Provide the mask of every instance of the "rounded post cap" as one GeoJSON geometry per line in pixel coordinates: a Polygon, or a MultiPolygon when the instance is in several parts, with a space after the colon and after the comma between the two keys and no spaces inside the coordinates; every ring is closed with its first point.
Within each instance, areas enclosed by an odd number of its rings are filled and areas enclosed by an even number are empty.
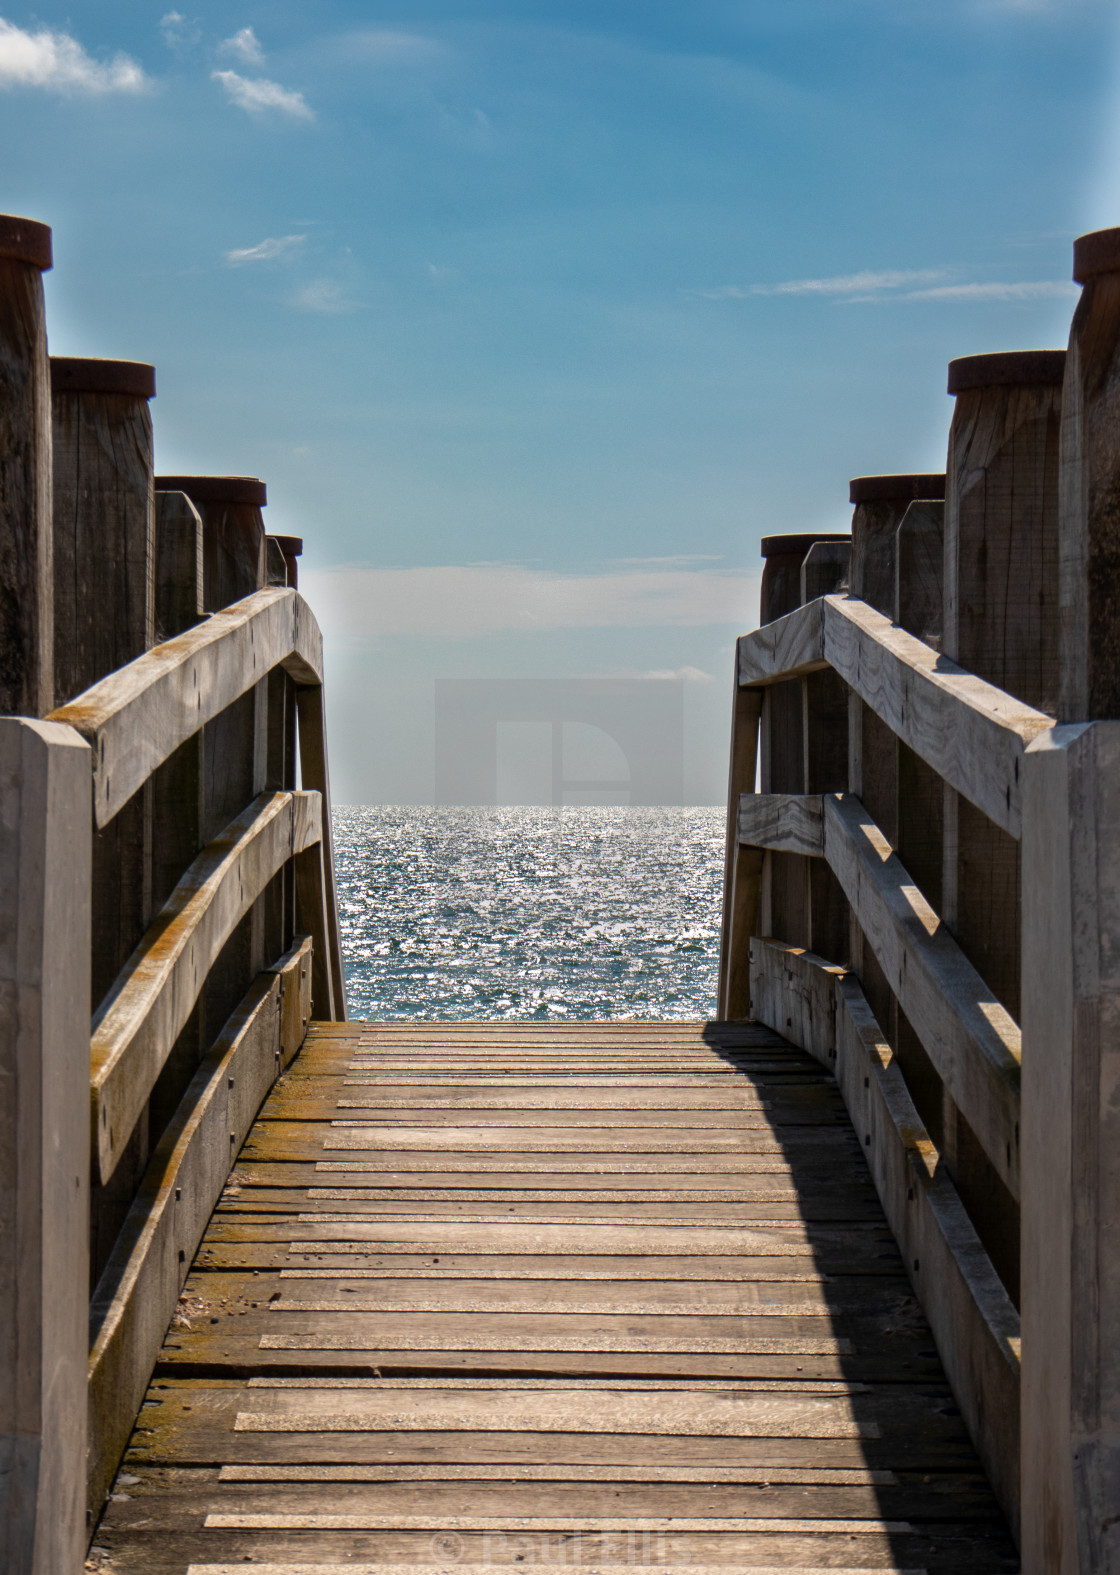
{"type": "Polygon", "coordinates": [[[298,557],[302,555],[303,547],[303,539],[298,537],[283,535],[270,535],[269,539],[276,542],[285,557],[298,557]]]}
{"type": "Polygon", "coordinates": [[[850,542],[851,536],[847,533],[803,533],[768,537],[763,538],[761,544],[761,557],[766,558],[782,556],[795,556],[803,558],[813,545],[820,543],[850,542]]]}
{"type": "Polygon", "coordinates": [[[0,257],[28,263],[43,271],[50,269],[53,265],[52,244],[52,232],[50,226],[26,217],[11,215],[0,215],[0,257]]]}
{"type": "Polygon", "coordinates": [[[156,475],[154,482],[156,491],[182,491],[195,502],[238,504],[246,504],[264,507],[267,502],[266,483],[255,477],[235,476],[156,475]]]}
{"type": "Polygon", "coordinates": [[[85,358],[51,356],[50,363],[52,393],[90,393],[129,395],[145,399],[154,398],[156,391],[154,366],[143,362],[85,358]]]}
{"type": "Polygon", "coordinates": [[[1087,233],[1075,239],[1073,247],[1073,277],[1076,282],[1083,284],[1096,275],[1109,272],[1120,271],[1120,228],[1109,228],[1087,233]]]}
{"type": "Polygon", "coordinates": [[[854,505],[865,503],[885,501],[911,501],[917,499],[945,499],[946,477],[944,473],[922,473],[918,474],[877,475],[852,478],[850,482],[849,501],[854,505]]]}
{"type": "Polygon", "coordinates": [[[1065,349],[1037,349],[966,356],[954,359],[948,365],[948,394],[953,395],[969,390],[999,386],[1060,385],[1063,379],[1066,354],[1065,349]]]}

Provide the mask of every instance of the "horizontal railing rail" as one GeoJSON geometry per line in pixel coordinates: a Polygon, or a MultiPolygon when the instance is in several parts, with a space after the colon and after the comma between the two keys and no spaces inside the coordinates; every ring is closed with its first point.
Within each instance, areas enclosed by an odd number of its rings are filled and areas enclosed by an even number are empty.
{"type": "Polygon", "coordinates": [[[1021,836],[1021,759],[1027,743],[1053,724],[1053,718],[1026,705],[963,669],[859,599],[847,594],[823,596],[741,638],[738,643],[738,677],[741,687],[768,686],[830,667],[897,737],[932,767],[940,777],[1013,837],[1021,836]]]}
{"type": "Polygon", "coordinates": [[[738,836],[741,844],[823,858],[835,874],[864,935],[943,1082],[1011,1194],[1018,1200],[1020,1188],[1021,1038],[1018,1026],[991,994],[978,973],[905,870],[880,830],[853,795],[743,795],[739,802],[738,836]]]}
{"type": "Polygon", "coordinates": [[[91,1050],[91,1133],[102,1182],[107,1182],[118,1164],[161,1071],[190,1016],[223,947],[270,882],[286,864],[322,841],[322,799],[318,793],[281,792],[259,797],[207,846],[185,873],[93,1019],[91,1050]]]}
{"type": "Polygon", "coordinates": [[[94,814],[97,827],[105,827],[152,775],[184,743],[279,666],[301,685],[322,685],[322,638],[317,621],[298,590],[268,587],[210,616],[191,630],[152,648],[49,714],[51,720],[71,725],[93,749],[94,814]]]}

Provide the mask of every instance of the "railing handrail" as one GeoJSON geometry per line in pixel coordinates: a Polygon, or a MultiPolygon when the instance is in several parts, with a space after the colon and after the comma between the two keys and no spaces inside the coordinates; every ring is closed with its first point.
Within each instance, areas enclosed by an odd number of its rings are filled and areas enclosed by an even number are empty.
{"type": "Polygon", "coordinates": [[[951,786],[1015,839],[1021,836],[1021,758],[1028,743],[1054,725],[1054,719],[968,672],[855,596],[832,594],[817,599],[739,639],[738,682],[744,689],[765,686],[829,667],[836,672],[891,730],[951,786]]]}
{"type": "Polygon", "coordinates": [[[320,686],[323,678],[322,634],[312,611],[298,591],[280,586],[257,591],[206,618],[191,630],[152,648],[49,714],[49,720],[71,725],[93,748],[93,812],[98,829],[104,827],[175,750],[279,665],[301,686],[320,686]]]}

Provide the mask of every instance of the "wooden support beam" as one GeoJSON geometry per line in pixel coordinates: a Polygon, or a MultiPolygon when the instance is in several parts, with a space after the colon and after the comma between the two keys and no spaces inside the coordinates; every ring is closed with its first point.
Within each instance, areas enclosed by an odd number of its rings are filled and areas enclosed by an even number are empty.
{"type": "Polygon", "coordinates": [[[1060,687],[1058,715],[1063,722],[1120,717],[1120,611],[1115,590],[1120,577],[1120,515],[1115,502],[1120,480],[1120,446],[1117,391],[1120,380],[1120,227],[1083,235],[1074,243],[1074,278],[1084,287],[1072,320],[1063,387],[1060,450],[1060,687]]]}
{"type": "Polygon", "coordinates": [[[323,805],[317,792],[266,795],[246,808],[200,856],[183,876],[94,1020],[91,1048],[91,1124],[101,1180],[111,1176],[159,1074],[200,993],[223,946],[273,876],[287,860],[320,843],[323,805]]]}
{"type": "Polygon", "coordinates": [[[0,476],[0,646],[0,715],[44,716],[54,705],[51,543],[51,434],[50,385],[41,273],[52,266],[51,228],[23,217],[0,215],[0,476]]]}
{"type": "Polygon", "coordinates": [[[1060,726],[1030,747],[1024,765],[1024,972],[1022,1274],[1023,1346],[1023,1575],[1076,1575],[1114,1570],[1120,1551],[1116,1485],[1120,1482],[1120,1150],[1120,969],[1116,944],[1120,881],[1120,721],[1060,726]]]}
{"type": "Polygon", "coordinates": [[[322,637],[313,613],[296,591],[274,588],[256,593],[183,635],[154,648],[53,714],[51,719],[66,722],[90,742],[94,752],[94,813],[97,826],[104,826],[175,749],[279,664],[300,684],[322,684],[322,637]]]}
{"type": "MultiPolygon", "coordinates": [[[[846,792],[848,781],[848,688],[835,672],[830,670],[806,675],[802,681],[803,763],[802,793],[846,792]]],[[[812,950],[837,962],[847,962],[850,949],[850,909],[831,870],[822,862],[812,861],[807,868],[809,913],[808,942],[812,950]]],[[[813,543],[801,565],[801,597],[802,605],[839,590],[846,582],[850,571],[851,540],[838,540],[813,543]]]]}
{"type": "Polygon", "coordinates": [[[308,947],[304,943],[260,975],[227,1023],[194,1077],[157,1148],[89,1308],[88,1375],[91,1420],[86,1494],[92,1521],[100,1514],[202,1235],[260,1105],[283,1067],[304,990],[308,947]]]}
{"type": "MultiPolygon", "coordinates": [[[[761,785],[763,793],[800,793],[805,791],[806,756],[805,715],[805,688],[799,677],[792,677],[768,690],[764,698],[761,721],[761,785]]],[[[807,944],[810,937],[810,869],[804,858],[775,850],[764,859],[761,904],[761,929],[791,942],[807,944]]],[[[762,545],[764,563],[759,617],[764,630],[803,604],[802,565],[819,538],[804,534],[764,538],[762,545]]],[[[809,577],[815,581],[821,571],[814,570],[809,577]]],[[[838,539],[826,538],[830,546],[838,539]]]]}
{"type": "Polygon", "coordinates": [[[790,657],[797,673],[830,664],[910,747],[941,775],[1013,836],[1021,834],[1019,774],[1024,745],[1053,724],[1050,717],[1018,702],[956,666],[864,604],[849,597],[830,596],[740,640],[740,682],[748,686],[773,684],[788,676],[790,657]],[[821,653],[810,662],[810,651],[821,653]]]}
{"type": "Polygon", "coordinates": [[[757,938],[752,944],[752,987],[756,1019],[779,1031],[812,1054],[835,1075],[919,1303],[925,1313],[957,1402],[1000,1502],[1014,1530],[1019,1522],[1020,1324],[1016,1312],[915,1109],[900,1068],[854,977],[808,953],[757,938]]]}
{"type": "Polygon", "coordinates": [[[80,1570],[86,1542],[84,1479],[86,1408],[84,1383],[88,1270],[89,1134],[85,1104],[88,1070],[89,885],[90,881],[89,750],[72,730],[53,724],[3,717],[0,730],[0,1031],[0,1364],[0,1567],[24,1575],[52,1575],[80,1570]]]}
{"type": "MultiPolygon", "coordinates": [[[[944,548],[945,611],[942,648],[946,656],[1015,698],[1053,716],[1058,690],[1058,450],[1064,351],[1052,349],[966,357],[950,363],[948,387],[956,402],[950,430],[944,548]]],[[[945,788],[942,916],[989,989],[1014,1018],[1020,1017],[1020,851],[1017,840],[949,786],[945,788]]],[[[944,1114],[942,1147],[952,1175],[1013,1300],[1019,1299],[1019,1212],[991,1169],[968,1124],[950,1104],[944,1114]]]]}
{"type": "MultiPolygon", "coordinates": [[[[54,660],[56,702],[63,705],[149,649],[154,641],[155,589],[152,430],[149,401],[155,394],[154,367],[141,362],[51,357],[52,400],[54,660]]],[[[93,839],[92,1008],[101,1001],[143,933],[151,912],[151,794],[146,790],[93,839]]],[[[147,1153],[138,1158],[141,1172],[147,1153]]]]}
{"type": "Polygon", "coordinates": [[[738,656],[736,651],[733,691],[720,957],[718,983],[717,1016],[721,1021],[750,1019],[749,956],[750,937],[760,928],[763,855],[759,849],[743,847],[737,832],[740,796],[753,794],[756,780],[759,726],[762,698],[760,692],[741,689],[738,684],[738,656]]]}
{"type": "MultiPolygon", "coordinates": [[[[345,1021],[347,1017],[345,981],[333,858],[333,835],[327,747],[326,717],[323,687],[299,686],[296,691],[301,782],[304,788],[319,794],[322,804],[322,876],[326,908],[323,946],[315,939],[330,978],[329,1013],[327,1009],[328,996],[320,987],[315,998],[324,1007],[317,1015],[331,1021],[345,1021]]],[[[310,923],[301,928],[311,929],[310,923]]]]}

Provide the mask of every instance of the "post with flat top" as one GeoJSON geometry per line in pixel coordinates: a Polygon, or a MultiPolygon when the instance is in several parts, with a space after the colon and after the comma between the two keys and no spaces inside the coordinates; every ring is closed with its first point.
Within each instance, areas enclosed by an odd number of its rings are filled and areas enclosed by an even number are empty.
{"type": "Polygon", "coordinates": [[[51,408],[42,273],[52,266],[51,228],[31,219],[0,214],[0,536],[0,714],[44,717],[53,707],[53,638],[51,544],[51,408]]]}
{"type": "MultiPolygon", "coordinates": [[[[971,672],[1036,709],[1055,715],[1058,683],[1058,451],[1064,350],[1037,350],[965,357],[949,363],[948,391],[956,398],[949,438],[944,550],[945,566],[944,654],[971,672]]],[[[942,916],[996,1000],[1019,1022],[1021,896],[1019,843],[948,786],[944,790],[942,916]]],[[[1013,1301],[1019,1300],[1019,1210],[961,1113],[945,1100],[941,1150],[968,1211],[1013,1301]]]]}
{"type": "MultiPolygon", "coordinates": [[[[851,479],[849,492],[853,508],[850,592],[893,621],[896,615],[897,531],[913,501],[943,499],[946,479],[942,473],[868,475],[851,479]]],[[[849,696],[848,791],[857,795],[892,847],[897,849],[899,833],[899,746],[894,732],[853,691],[849,696]]],[[[850,935],[849,960],[881,1030],[900,1057],[906,1079],[918,1109],[936,1137],[930,1114],[940,1105],[940,1083],[919,1040],[900,1011],[892,988],[853,916],[850,935]]]]}
{"type": "MultiPolygon", "coordinates": [[[[848,770],[847,685],[830,669],[806,675],[802,680],[803,753],[804,773],[801,791],[810,795],[846,791],[848,770]]],[[[849,938],[849,905],[831,868],[821,859],[808,860],[809,909],[808,949],[834,963],[847,964],[849,938]]],[[[838,591],[849,575],[851,539],[833,539],[815,541],[805,556],[800,569],[801,605],[838,591]]]]}
{"type": "Polygon", "coordinates": [[[1073,320],[1062,389],[1059,486],[1060,648],[1059,726],[1035,740],[1024,758],[1022,870],[1023,892],[1022,1294],[1023,1344],[1022,1554],[1024,1575],[1088,1575],[1120,1569],[1120,1100],[1120,712],[1120,508],[1120,228],[1082,236],[1074,246],[1074,277],[1085,286],[1073,320]]]}

